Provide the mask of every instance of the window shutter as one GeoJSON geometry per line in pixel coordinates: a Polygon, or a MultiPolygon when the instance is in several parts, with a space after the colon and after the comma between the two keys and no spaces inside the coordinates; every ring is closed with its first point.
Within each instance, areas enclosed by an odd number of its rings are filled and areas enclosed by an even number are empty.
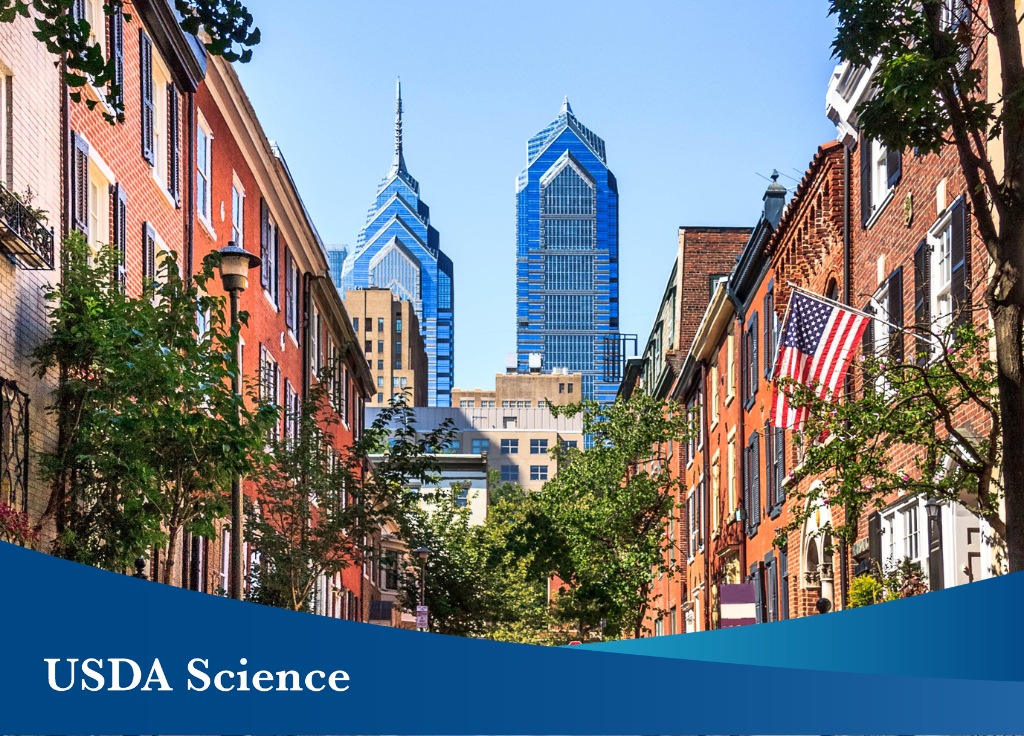
{"type": "Polygon", "coordinates": [[[123,187],[119,183],[110,187],[111,204],[112,214],[111,243],[116,246],[119,257],[115,279],[123,292],[126,287],[127,275],[127,195],[123,187]]]}
{"type": "Polygon", "coordinates": [[[887,149],[886,162],[887,186],[890,188],[894,186],[899,182],[902,173],[901,166],[901,159],[902,161],[901,151],[897,149],[887,149]]]}
{"type": "Polygon", "coordinates": [[[703,531],[705,507],[704,498],[704,489],[705,485],[702,479],[698,484],[696,494],[696,512],[695,516],[696,522],[696,535],[698,550],[704,545],[703,535],[703,531]]]}
{"type": "Polygon", "coordinates": [[[952,263],[951,280],[952,310],[957,328],[967,324],[971,318],[971,283],[970,222],[966,200],[962,196],[953,206],[952,217],[951,259],[952,263]]]}
{"type": "Polygon", "coordinates": [[[758,433],[754,432],[751,438],[751,499],[753,504],[753,508],[751,514],[751,521],[755,533],[760,521],[761,512],[760,459],[760,445],[758,433]]]}
{"type": "MultiPolygon", "coordinates": [[[[889,322],[901,329],[904,325],[902,266],[890,274],[888,281],[888,312],[889,322]]],[[[895,360],[902,360],[904,356],[904,333],[892,327],[888,327],[890,338],[889,343],[889,358],[895,360]]]]}
{"type": "Polygon", "coordinates": [[[181,206],[180,163],[180,98],[175,84],[173,82],[167,84],[168,109],[168,189],[177,207],[181,206]]]}
{"type": "Polygon", "coordinates": [[[749,330],[741,330],[740,350],[741,354],[740,359],[740,389],[741,395],[740,400],[745,403],[748,398],[749,381],[748,375],[750,344],[749,330]]]}
{"type": "Polygon", "coordinates": [[[73,132],[73,150],[71,160],[71,210],[72,228],[78,230],[89,238],[89,146],[81,136],[73,132]]]}
{"type": "Polygon", "coordinates": [[[759,624],[765,622],[763,581],[762,567],[763,563],[757,562],[750,565],[750,579],[754,586],[755,594],[755,623],[759,624]]]}
{"type": "Polygon", "coordinates": [[[765,462],[765,495],[766,505],[770,513],[774,512],[775,496],[775,491],[774,486],[775,474],[773,465],[774,455],[773,447],[774,433],[769,420],[765,422],[764,428],[765,462]]]}
{"type": "Polygon", "coordinates": [[[750,333],[751,345],[751,360],[748,374],[751,382],[750,393],[750,401],[753,402],[757,392],[759,383],[758,376],[758,319],[759,315],[755,313],[752,318],[750,333]]]}
{"type": "Polygon", "coordinates": [[[788,554],[786,549],[781,549],[779,555],[779,571],[781,580],[780,589],[780,620],[789,620],[789,585],[788,562],[788,554]]]}
{"type": "Polygon", "coordinates": [[[284,255],[285,291],[285,310],[286,326],[290,329],[294,330],[294,312],[293,293],[292,258],[289,251],[286,249],[284,255]]]}
{"type": "Polygon", "coordinates": [[[771,376],[771,361],[773,357],[774,349],[772,327],[772,316],[774,311],[773,296],[773,291],[769,290],[764,297],[763,312],[764,317],[763,336],[763,369],[766,380],[770,380],[771,376]]]}
{"type": "Polygon", "coordinates": [[[931,351],[931,342],[928,336],[931,324],[930,305],[930,267],[929,248],[924,238],[914,252],[914,314],[915,328],[919,334],[916,339],[915,356],[917,362],[920,366],[925,363],[931,351]]]}
{"type": "Polygon", "coordinates": [[[261,197],[260,202],[260,247],[261,269],[261,285],[265,290],[270,291],[271,282],[270,275],[270,259],[271,237],[269,215],[269,210],[265,199],[261,197]]]}
{"type": "Polygon", "coordinates": [[[114,79],[109,89],[109,94],[113,100],[124,101],[124,21],[123,4],[115,3],[108,18],[110,47],[110,56],[114,63],[115,70],[114,79]]]}
{"type": "Polygon", "coordinates": [[[868,518],[868,545],[869,557],[880,565],[883,563],[882,556],[882,534],[881,517],[877,512],[871,514],[868,518]]]}
{"type": "MultiPolygon", "coordinates": [[[[967,24],[971,24],[971,10],[970,6],[966,0],[953,0],[952,10],[953,32],[957,31],[961,25],[967,24]]],[[[972,56],[973,50],[970,45],[962,45],[960,51],[959,57],[956,67],[958,74],[962,76],[970,64],[972,56]]],[[[960,34],[954,33],[958,38],[960,34]]]]}
{"type": "Polygon", "coordinates": [[[72,8],[72,18],[77,23],[85,20],[86,12],[85,0],[74,0],[72,8]]]}
{"type": "MultiPolygon", "coordinates": [[[[868,321],[862,337],[862,356],[872,356],[874,353],[875,331],[875,322],[874,318],[875,310],[869,301],[863,311],[873,317],[868,321]]],[[[866,395],[873,391],[873,382],[874,378],[866,368],[862,368],[863,384],[863,390],[866,395]]]]}
{"type": "Polygon", "coordinates": [[[870,218],[872,213],[871,180],[871,141],[861,132],[859,143],[860,153],[860,167],[861,179],[860,183],[861,191],[861,217],[862,227],[866,227],[867,223],[870,218]]]}
{"type": "Polygon", "coordinates": [[[752,534],[752,521],[751,482],[751,453],[749,445],[742,449],[742,464],[743,496],[744,510],[746,517],[746,528],[748,536],[752,534]]]}
{"type": "Polygon", "coordinates": [[[785,429],[778,426],[775,430],[775,436],[773,444],[775,456],[775,480],[776,502],[780,509],[784,503],[785,499],[785,491],[783,484],[786,477],[785,462],[785,429]]]}
{"type": "Polygon", "coordinates": [[[152,54],[152,42],[143,29],[140,29],[140,101],[141,149],[143,158],[151,165],[155,165],[154,136],[154,121],[155,115],[153,81],[152,54]]]}
{"type": "Polygon", "coordinates": [[[275,227],[273,241],[271,245],[273,249],[272,262],[272,267],[270,275],[272,282],[271,292],[276,305],[280,306],[280,284],[281,280],[280,265],[281,262],[280,257],[283,249],[279,229],[275,227]]]}
{"type": "Polygon", "coordinates": [[[156,261],[157,257],[156,246],[156,234],[154,229],[148,222],[144,222],[142,226],[142,245],[143,277],[151,281],[155,280],[157,271],[156,261]]]}
{"type": "Polygon", "coordinates": [[[769,551],[765,557],[764,567],[766,580],[765,579],[767,598],[767,622],[779,621],[778,606],[778,569],[773,550],[769,551]]]}

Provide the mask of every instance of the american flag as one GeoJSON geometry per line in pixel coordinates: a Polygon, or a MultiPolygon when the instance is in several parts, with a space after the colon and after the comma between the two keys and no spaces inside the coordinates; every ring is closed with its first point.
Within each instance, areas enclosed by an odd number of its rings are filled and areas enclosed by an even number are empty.
{"type": "Polygon", "coordinates": [[[778,378],[790,378],[803,385],[817,390],[819,398],[828,399],[842,383],[850,363],[853,348],[861,338],[868,323],[868,316],[820,300],[802,292],[794,291],[791,296],[787,322],[783,328],[774,374],[776,381],[773,398],[772,422],[775,427],[802,429],[808,415],[807,407],[791,406],[785,391],[779,390],[778,378]]]}

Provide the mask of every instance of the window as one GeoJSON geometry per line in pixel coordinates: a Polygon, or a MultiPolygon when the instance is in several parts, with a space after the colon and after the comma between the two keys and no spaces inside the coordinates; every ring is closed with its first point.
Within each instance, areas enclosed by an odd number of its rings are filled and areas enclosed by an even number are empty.
{"type": "Polygon", "coordinates": [[[353,317],[352,320],[353,331],[358,333],[359,327],[359,318],[357,317],[353,317]]]}
{"type": "Polygon", "coordinates": [[[518,482],[519,478],[519,468],[515,465],[502,465],[500,469],[501,477],[501,482],[518,482]]]}
{"type": "Polygon", "coordinates": [[[718,424],[719,414],[718,402],[719,396],[719,385],[720,377],[719,370],[720,350],[713,355],[710,362],[709,390],[709,404],[708,408],[709,412],[710,427],[713,429],[718,424]]]}
{"type": "Polygon", "coordinates": [[[560,395],[565,393],[565,384],[563,383],[559,383],[559,391],[560,395]]]}
{"type": "Polygon", "coordinates": [[[655,627],[654,636],[660,636],[664,635],[664,626],[663,619],[659,617],[655,622],[655,627]]]}
{"type": "Polygon", "coordinates": [[[572,395],[574,386],[573,383],[568,383],[567,386],[567,393],[572,395]]]}
{"type": "Polygon", "coordinates": [[[377,379],[377,385],[382,388],[384,385],[384,376],[378,376],[377,379]]]}
{"type": "MultiPolygon", "coordinates": [[[[260,400],[277,406],[281,406],[280,391],[280,367],[265,345],[261,343],[259,347],[260,351],[260,372],[259,376],[260,400]]],[[[275,440],[279,439],[279,427],[275,426],[271,433],[271,438],[275,440]]]]}
{"type": "MultiPolygon", "coordinates": [[[[364,342],[364,352],[367,353],[371,353],[372,351],[372,343],[369,339],[364,342]]],[[[378,361],[381,362],[383,361],[378,361]]]]}
{"type": "Polygon", "coordinates": [[[400,369],[401,367],[402,341],[396,341],[395,346],[395,350],[397,366],[396,367],[400,369]]]}
{"type": "Polygon", "coordinates": [[[546,481],[548,478],[548,466],[544,465],[530,465],[530,481],[546,481]]]}
{"type": "Polygon", "coordinates": [[[755,312],[748,321],[744,333],[742,370],[743,374],[743,385],[745,406],[748,410],[753,406],[759,385],[758,368],[758,327],[759,315],[755,312]]]}
{"type": "Polygon", "coordinates": [[[563,442],[563,443],[566,448],[571,448],[576,449],[578,446],[578,440],[568,440],[563,442]]]}
{"type": "Polygon", "coordinates": [[[530,439],[530,454],[546,454],[548,450],[548,439],[530,439]]]}
{"type": "MultiPolygon", "coordinates": [[[[862,337],[862,352],[880,357],[903,358],[903,333],[895,328],[903,326],[902,281],[902,267],[892,272],[875,294],[864,310],[876,318],[869,322],[862,337]]],[[[884,377],[878,377],[872,380],[875,390],[886,390],[886,383],[884,377]]]]}
{"type": "Polygon", "coordinates": [[[268,298],[274,306],[278,306],[280,276],[279,267],[280,234],[271,217],[268,205],[265,199],[261,197],[260,202],[260,228],[261,284],[268,298]]]}
{"type": "Polygon", "coordinates": [[[373,332],[373,325],[372,318],[368,317],[365,320],[365,328],[366,332],[373,332]]]}
{"type": "Polygon", "coordinates": [[[686,442],[685,457],[687,467],[693,462],[696,452],[696,436],[699,431],[696,424],[698,419],[696,409],[696,404],[698,400],[697,394],[695,392],[687,401],[686,406],[688,429],[689,434],[686,442]]]}
{"type": "Polygon", "coordinates": [[[676,528],[674,516],[669,516],[668,523],[668,529],[667,533],[668,537],[669,565],[674,570],[676,562],[676,547],[675,543],[676,539],[676,528]]]}
{"type": "MultiPolygon", "coordinates": [[[[382,360],[378,360],[377,363],[377,370],[382,371],[384,370],[384,361],[382,360]]],[[[367,342],[367,345],[369,345],[369,342],[367,342]]],[[[367,351],[369,351],[369,348],[367,348],[367,351]]]]}
{"type": "Polygon", "coordinates": [[[211,218],[211,191],[210,187],[211,175],[211,149],[213,137],[200,114],[197,126],[196,161],[196,168],[197,190],[196,194],[198,214],[212,231],[211,218]]]}
{"type": "MultiPolygon", "coordinates": [[[[177,121],[172,119],[172,115],[180,115],[180,104],[176,87],[171,81],[170,75],[159,54],[155,54],[150,51],[148,90],[144,90],[143,109],[144,124],[148,106],[152,106],[149,113],[153,118],[149,121],[152,133],[152,175],[161,188],[171,194],[177,188],[172,185],[172,173],[176,175],[177,166],[172,166],[171,160],[178,155],[180,145],[178,141],[172,139],[172,134],[177,132],[177,121]],[[148,94],[149,100],[144,98],[148,94]]],[[[147,80],[143,80],[143,86],[147,85],[147,80]]]]}
{"type": "Polygon", "coordinates": [[[727,364],[725,380],[727,389],[726,398],[726,405],[730,404],[735,396],[735,337],[733,333],[730,333],[727,341],[727,364]]]}
{"type": "Polygon", "coordinates": [[[377,323],[377,330],[380,332],[384,332],[384,319],[382,318],[378,318],[377,323]]]}
{"type": "Polygon", "coordinates": [[[476,438],[472,440],[472,454],[479,454],[487,451],[489,446],[488,439],[476,438]]]}
{"type": "Polygon", "coordinates": [[[729,277],[729,274],[713,274],[709,276],[709,300],[714,297],[714,295],[719,285],[727,286],[729,277]]]}
{"type": "Polygon", "coordinates": [[[403,330],[402,319],[400,318],[396,318],[395,325],[395,331],[400,334],[401,334],[402,330],[403,330]]]}
{"type": "Polygon", "coordinates": [[[383,393],[378,392],[377,397],[377,401],[378,403],[382,403],[384,402],[383,393]]]}
{"type": "Polygon", "coordinates": [[[868,227],[884,209],[892,197],[892,190],[901,178],[901,153],[897,151],[890,151],[878,141],[868,140],[862,133],[858,146],[860,150],[861,182],[861,216],[862,226],[868,227]]]}
{"type": "Polygon", "coordinates": [[[239,247],[243,247],[244,201],[245,197],[244,190],[238,182],[236,177],[232,187],[232,239],[239,247]]]}
{"type": "Polygon", "coordinates": [[[400,383],[399,384],[400,388],[404,388],[403,389],[407,387],[407,377],[403,376],[399,378],[400,383]]]}
{"type": "Polygon", "coordinates": [[[785,429],[773,427],[769,421],[765,425],[765,489],[766,499],[771,517],[776,518],[781,512],[785,499],[785,492],[782,484],[785,479],[785,429]]]}
{"type": "Polygon", "coordinates": [[[518,439],[501,439],[501,454],[505,455],[510,454],[518,454],[518,439]]]}
{"type": "MultiPolygon", "coordinates": [[[[920,326],[934,320],[935,330],[945,330],[956,319],[958,325],[969,320],[971,303],[970,280],[970,222],[966,214],[965,199],[959,198],[929,232],[928,243],[930,250],[930,266],[926,268],[931,280],[923,278],[915,282],[915,320],[920,326]]],[[[918,267],[919,256],[915,253],[915,266],[918,267]]]]}
{"type": "Polygon", "coordinates": [[[670,627],[669,634],[673,635],[677,633],[677,611],[675,607],[673,607],[670,612],[670,627]]]}
{"type": "Polygon", "coordinates": [[[736,431],[734,427],[730,432],[728,438],[728,474],[727,481],[728,507],[730,514],[735,512],[737,508],[736,480],[737,476],[736,470],[737,456],[736,431]]]}
{"type": "Polygon", "coordinates": [[[920,553],[919,506],[915,505],[907,509],[902,512],[904,550],[905,556],[915,560],[919,559],[920,553]]]}
{"type": "Polygon", "coordinates": [[[711,483],[710,494],[710,498],[712,514],[711,525],[712,530],[717,530],[720,524],[719,511],[721,503],[720,492],[720,473],[719,452],[716,452],[712,459],[710,478],[711,483]]]}
{"type": "Polygon", "coordinates": [[[377,345],[377,352],[379,353],[383,353],[384,351],[384,341],[382,340],[378,340],[377,345]]]}
{"type": "Polygon", "coordinates": [[[18,388],[14,381],[0,380],[0,502],[23,512],[27,511],[28,496],[29,430],[29,396],[18,388]]]}

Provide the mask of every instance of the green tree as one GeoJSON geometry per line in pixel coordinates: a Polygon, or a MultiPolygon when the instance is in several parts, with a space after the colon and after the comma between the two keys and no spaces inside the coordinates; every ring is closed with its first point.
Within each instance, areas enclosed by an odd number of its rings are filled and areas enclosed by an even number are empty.
{"type": "Polygon", "coordinates": [[[39,375],[55,369],[60,377],[50,410],[58,426],[57,448],[41,458],[52,488],[46,516],[54,515],[58,532],[55,553],[80,562],[121,571],[155,546],[164,550],[164,582],[170,583],[179,535],[184,529],[202,535],[212,534],[212,521],[225,514],[224,492],[234,473],[248,473],[259,463],[266,430],[278,416],[276,407],[257,404],[250,386],[253,410],[230,388],[236,368],[233,357],[240,335],[225,318],[224,299],[204,294],[220,256],[209,255],[195,279],[183,279],[172,257],[164,255],[156,281],[146,283],[140,297],[127,296],[118,280],[120,255],[116,248],[105,248],[95,255],[80,234],[73,233],[62,247],[62,281],[48,293],[52,334],[34,353],[39,375]],[[206,330],[200,333],[196,322],[198,314],[206,315],[206,330]]]}
{"type": "MultiPolygon", "coordinates": [[[[72,90],[71,99],[77,103],[82,100],[81,89],[88,83],[107,91],[106,101],[112,110],[102,114],[111,123],[124,121],[124,96],[119,79],[120,71],[115,55],[105,60],[101,47],[89,41],[92,30],[88,21],[77,12],[78,0],[0,0],[0,23],[10,23],[20,16],[32,19],[36,28],[34,35],[52,53],[62,58],[64,79],[72,90]]],[[[260,40],[260,30],[253,26],[254,19],[241,0],[174,0],[173,4],[179,15],[182,29],[191,34],[205,34],[205,48],[212,54],[221,56],[230,61],[249,62],[253,48],[260,40]]],[[[127,21],[131,17],[124,13],[124,0],[104,0],[103,10],[108,17],[123,16],[127,21]]],[[[93,100],[85,100],[91,110],[99,103],[93,100]]],[[[97,29],[96,37],[103,37],[107,29],[97,29]]]]}
{"type": "Polygon", "coordinates": [[[1007,530],[999,512],[1003,492],[996,473],[1002,461],[1001,414],[997,396],[996,366],[990,355],[990,335],[969,324],[917,336],[921,347],[919,359],[902,360],[896,355],[866,356],[861,363],[866,389],[851,393],[835,404],[818,398],[816,389],[787,381],[781,386],[795,404],[809,407],[809,417],[801,440],[805,459],[792,474],[796,480],[815,479],[816,483],[794,483],[790,488],[792,520],[779,531],[777,544],[784,545],[787,533],[798,529],[822,504],[837,510],[831,518],[844,517],[841,523],[823,525],[819,531],[852,543],[857,539],[858,522],[864,512],[884,507],[899,494],[960,503],[987,522],[1001,539],[1007,530]],[[903,464],[895,463],[895,457],[907,457],[903,464]]]}
{"type": "Polygon", "coordinates": [[[919,154],[935,153],[950,145],[956,150],[979,231],[991,261],[984,301],[994,326],[998,396],[1002,418],[1002,444],[1007,449],[1002,469],[1006,495],[1006,538],[1011,571],[1024,567],[1024,268],[1024,62],[1016,3],[1012,0],[831,0],[830,11],[839,21],[833,48],[835,55],[854,64],[867,65],[877,57],[880,62],[873,83],[878,93],[858,108],[860,124],[868,137],[880,139],[890,149],[916,148],[919,154]],[[988,62],[999,66],[989,78],[1002,86],[989,98],[984,70],[968,62],[984,53],[990,38],[999,53],[998,60],[988,53],[988,62]]]}
{"type": "Polygon", "coordinates": [[[353,444],[339,448],[335,433],[340,417],[335,408],[340,397],[332,395],[334,368],[329,365],[311,386],[298,412],[288,413],[289,432],[271,442],[268,461],[255,476],[255,501],[247,499],[246,540],[258,558],[251,575],[251,599],[264,604],[308,612],[318,578],[333,575],[354,564],[373,560],[378,553],[373,540],[385,527],[408,528],[416,497],[408,491],[411,481],[430,481],[436,466],[430,448],[451,444],[452,429],[449,422],[420,438],[414,430],[412,409],[400,397],[379,413],[373,425],[353,444]],[[391,444],[384,440],[392,423],[398,427],[391,444]]]}
{"type": "Polygon", "coordinates": [[[653,575],[676,575],[666,560],[666,522],[685,483],[671,474],[668,450],[686,439],[694,429],[694,421],[679,407],[636,391],[628,401],[618,399],[609,406],[590,401],[550,409],[554,415],[582,416],[583,433],[594,438],[593,446],[585,449],[565,448],[558,474],[546,483],[533,508],[526,510],[517,526],[515,542],[520,550],[534,550],[534,569],[564,581],[555,599],[555,614],[560,622],[577,625],[582,636],[602,626],[606,637],[630,634],[639,638],[648,615],[659,611],[652,591],[653,575]]]}

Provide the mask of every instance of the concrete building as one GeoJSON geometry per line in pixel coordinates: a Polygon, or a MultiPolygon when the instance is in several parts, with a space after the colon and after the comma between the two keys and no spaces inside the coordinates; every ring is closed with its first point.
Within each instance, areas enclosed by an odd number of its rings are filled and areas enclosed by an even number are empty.
{"type": "Polygon", "coordinates": [[[556,368],[552,373],[531,372],[526,374],[515,371],[495,375],[495,390],[473,389],[453,389],[452,400],[453,407],[466,408],[543,408],[546,404],[563,405],[581,401],[582,373],[569,373],[567,369],[556,368]]]}
{"type": "Polygon", "coordinates": [[[402,300],[389,289],[372,287],[345,292],[344,300],[355,334],[374,379],[375,392],[370,397],[370,405],[387,406],[395,394],[404,394],[410,406],[426,406],[428,399],[428,361],[414,304],[407,300],[402,300]]]}
{"type": "MultiPolygon", "coordinates": [[[[440,426],[445,419],[451,419],[454,424],[456,445],[452,448],[457,453],[472,455],[487,454],[489,469],[496,471],[496,481],[517,483],[529,491],[538,491],[558,470],[557,448],[583,448],[582,422],[579,417],[553,417],[546,408],[418,408],[415,412],[415,421],[418,431],[426,432],[440,426]]],[[[375,407],[367,407],[367,423],[372,423],[379,412],[375,407]]]]}

